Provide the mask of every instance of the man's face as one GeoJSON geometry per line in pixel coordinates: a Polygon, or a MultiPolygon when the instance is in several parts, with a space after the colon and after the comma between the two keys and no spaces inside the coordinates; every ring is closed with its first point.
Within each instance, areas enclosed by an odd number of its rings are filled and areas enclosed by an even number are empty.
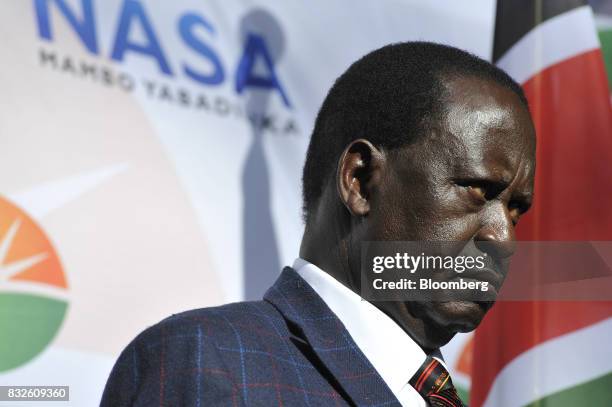
{"type": "MultiPolygon", "coordinates": [[[[463,242],[460,254],[477,255],[486,253],[494,279],[489,283],[498,290],[508,270],[508,261],[514,250],[514,229],[521,215],[529,208],[532,199],[535,167],[535,137],[532,122],[528,112],[513,92],[492,82],[473,78],[459,78],[446,81],[449,95],[439,124],[429,133],[413,144],[389,153],[389,168],[369,214],[369,240],[406,241],[444,241],[463,242]]],[[[492,303],[468,301],[442,301],[434,302],[405,303],[406,307],[411,314],[426,322],[455,332],[472,330],[479,324],[492,303]]]]}

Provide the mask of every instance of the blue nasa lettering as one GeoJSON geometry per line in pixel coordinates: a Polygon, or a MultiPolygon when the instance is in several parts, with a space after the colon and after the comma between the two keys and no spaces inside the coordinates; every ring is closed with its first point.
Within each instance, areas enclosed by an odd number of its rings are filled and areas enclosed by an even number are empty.
{"type": "Polygon", "coordinates": [[[119,61],[123,60],[126,51],[130,50],[134,52],[153,57],[157,62],[161,71],[165,74],[172,76],[173,74],[160,45],[159,41],[147,16],[142,6],[138,1],[130,0],[125,0],[123,6],[111,55],[111,59],[119,61]],[[146,38],[146,44],[142,45],[129,41],[129,35],[132,25],[136,23],[137,21],[141,26],[146,38]]]}
{"type": "MultiPolygon", "coordinates": [[[[96,27],[92,4],[92,0],[82,0],[82,11],[83,17],[81,22],[64,2],[59,0],[56,3],[59,10],[68,21],[90,53],[98,54],[98,48],[96,34],[96,27]]],[[[39,36],[45,40],[52,41],[52,35],[49,15],[48,0],[35,0],[34,4],[36,12],[39,36]]]]}
{"type": "Polygon", "coordinates": [[[214,35],[215,31],[212,25],[207,22],[203,17],[189,13],[182,16],[179,21],[179,32],[185,43],[198,53],[210,60],[214,68],[212,73],[207,75],[197,71],[185,64],[183,66],[183,70],[186,75],[194,80],[204,84],[215,85],[222,83],[225,77],[223,66],[216,53],[203,42],[198,39],[193,32],[193,29],[200,25],[209,32],[214,35]]]}
{"type": "Polygon", "coordinates": [[[269,53],[264,40],[261,36],[250,32],[247,36],[245,48],[236,73],[236,90],[240,95],[246,87],[257,87],[266,89],[277,89],[283,99],[283,101],[287,107],[291,107],[289,100],[282,87],[275,72],[273,61],[269,53]],[[268,76],[263,76],[255,75],[254,70],[255,63],[258,56],[262,59],[268,72],[268,76]]]}
{"type": "MultiPolygon", "coordinates": [[[[122,63],[129,53],[147,57],[155,61],[160,71],[167,76],[174,76],[174,72],[159,39],[142,3],[136,0],[124,0],[119,14],[117,27],[109,59],[122,63]],[[137,43],[130,39],[130,33],[135,25],[140,26],[145,38],[144,43],[137,43]]],[[[264,37],[248,32],[243,51],[236,70],[234,89],[239,95],[249,88],[267,89],[278,92],[285,106],[291,108],[290,100],[278,76],[264,37]],[[265,75],[255,73],[255,63],[260,58],[267,71],[265,75]]],[[[97,31],[93,0],[80,0],[80,13],[76,12],[65,0],[33,0],[34,4],[39,37],[47,41],[54,41],[50,15],[50,9],[53,5],[69,24],[87,50],[94,55],[101,55],[98,44],[97,31]]],[[[201,27],[212,36],[216,35],[214,26],[201,16],[194,13],[183,13],[178,20],[178,31],[181,39],[186,46],[211,64],[212,68],[209,72],[203,72],[183,62],[181,63],[182,73],[195,82],[209,86],[217,86],[223,83],[226,78],[224,65],[219,54],[194,33],[197,28],[201,27]]]]}

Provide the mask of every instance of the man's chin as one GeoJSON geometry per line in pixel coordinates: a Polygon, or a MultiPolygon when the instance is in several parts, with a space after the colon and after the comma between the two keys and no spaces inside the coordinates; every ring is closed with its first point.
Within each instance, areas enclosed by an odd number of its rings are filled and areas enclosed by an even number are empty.
{"type": "Polygon", "coordinates": [[[423,310],[427,314],[426,317],[431,320],[441,329],[452,331],[453,333],[462,332],[469,332],[475,329],[480,323],[489,309],[493,306],[493,302],[454,301],[446,302],[427,302],[423,310]]]}

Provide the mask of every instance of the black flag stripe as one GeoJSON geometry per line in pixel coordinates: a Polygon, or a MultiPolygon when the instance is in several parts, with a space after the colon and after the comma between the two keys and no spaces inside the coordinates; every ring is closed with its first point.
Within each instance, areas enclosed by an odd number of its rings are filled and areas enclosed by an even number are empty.
{"type": "Polygon", "coordinates": [[[549,19],[569,11],[587,4],[587,0],[498,0],[497,4],[495,28],[493,54],[493,62],[495,63],[516,43],[526,34],[539,24],[549,19]]]}

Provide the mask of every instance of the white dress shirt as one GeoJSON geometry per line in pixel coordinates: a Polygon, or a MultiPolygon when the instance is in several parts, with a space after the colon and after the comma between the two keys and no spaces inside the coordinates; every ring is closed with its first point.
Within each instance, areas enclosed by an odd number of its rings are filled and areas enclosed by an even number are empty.
{"type": "Polygon", "coordinates": [[[419,407],[426,407],[426,402],[408,382],[426,359],[426,355],[419,345],[388,316],[318,267],[298,257],[294,263],[293,267],[300,276],[307,282],[341,321],[354,341],[392,391],[402,406],[419,407]]]}

